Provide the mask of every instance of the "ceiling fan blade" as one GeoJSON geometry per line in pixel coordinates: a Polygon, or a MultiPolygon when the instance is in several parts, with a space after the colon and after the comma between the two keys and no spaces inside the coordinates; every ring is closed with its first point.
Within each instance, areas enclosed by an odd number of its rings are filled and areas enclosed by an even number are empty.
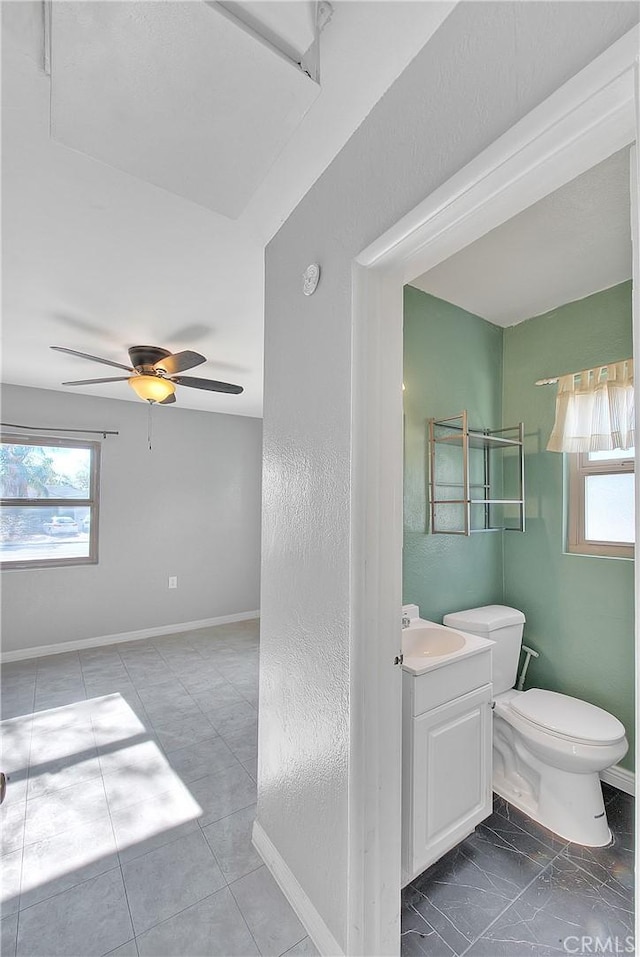
{"type": "Polygon", "coordinates": [[[244,391],[242,386],[232,384],[218,381],[194,377],[176,376],[171,379],[177,384],[193,388],[210,391],[236,394],[240,394],[244,391]]]}
{"type": "Polygon", "coordinates": [[[63,382],[62,385],[69,386],[92,384],[109,382],[126,381],[131,377],[127,376],[125,377],[118,377],[96,378],[83,380],[79,380],[63,382]]]}
{"type": "Polygon", "coordinates": [[[50,346],[51,349],[72,355],[118,368],[130,372],[134,371],[132,367],[110,360],[83,353],[63,347],[50,346]]]}
{"type": "Polygon", "coordinates": [[[168,355],[157,361],[154,365],[154,369],[161,369],[168,375],[173,375],[194,367],[206,361],[206,357],[194,351],[187,350],[177,353],[168,355]]]}
{"type": "Polygon", "coordinates": [[[165,399],[158,403],[159,404],[171,404],[176,402],[175,394],[172,393],[165,399]]]}

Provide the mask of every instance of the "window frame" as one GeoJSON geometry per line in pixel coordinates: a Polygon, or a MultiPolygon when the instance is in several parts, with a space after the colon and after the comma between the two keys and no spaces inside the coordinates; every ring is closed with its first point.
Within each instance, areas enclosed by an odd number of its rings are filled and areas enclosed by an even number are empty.
{"type": "Polygon", "coordinates": [[[604,557],[634,559],[635,545],[623,542],[587,540],[585,536],[585,494],[586,478],[592,475],[635,474],[635,460],[633,456],[628,459],[602,459],[598,461],[589,461],[589,452],[567,453],[568,467],[568,511],[567,534],[567,553],[604,557]]]}
{"type": "Polygon", "coordinates": [[[72,508],[85,507],[89,508],[91,517],[89,528],[89,555],[64,558],[58,557],[54,558],[14,561],[0,557],[0,566],[1,570],[55,567],[94,564],[98,564],[98,541],[101,443],[96,441],[56,438],[49,436],[28,436],[0,433],[0,445],[29,445],[45,448],[75,448],[88,449],[90,453],[90,469],[89,496],[85,498],[0,498],[0,510],[6,507],[53,508],[72,508]]]}

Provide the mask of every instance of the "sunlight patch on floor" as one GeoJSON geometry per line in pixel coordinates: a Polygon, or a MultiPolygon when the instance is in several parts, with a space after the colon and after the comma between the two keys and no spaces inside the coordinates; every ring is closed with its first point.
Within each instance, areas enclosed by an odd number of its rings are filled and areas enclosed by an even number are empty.
{"type": "MultiPolygon", "coordinates": [[[[71,874],[76,880],[120,865],[118,855],[129,852],[136,845],[153,846],[153,839],[196,821],[203,811],[168,761],[152,734],[121,694],[115,693],[11,718],[0,723],[2,746],[2,766],[10,776],[5,811],[24,818],[25,846],[21,886],[21,898],[36,901],[43,896],[37,889],[63,886],[71,874]]],[[[4,904],[16,895],[12,880],[3,881],[1,898],[4,904]]]]}

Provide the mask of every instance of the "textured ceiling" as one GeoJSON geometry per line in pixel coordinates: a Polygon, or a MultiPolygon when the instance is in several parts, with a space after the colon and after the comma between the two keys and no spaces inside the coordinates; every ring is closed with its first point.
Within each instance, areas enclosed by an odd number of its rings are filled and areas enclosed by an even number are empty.
{"type": "MultiPolygon", "coordinates": [[[[240,0],[205,0],[210,6],[223,8],[265,38],[288,57],[299,62],[315,41],[316,9],[316,0],[240,0]]],[[[330,19],[331,11],[329,8],[324,15],[318,10],[318,27],[330,19]]]]}
{"type": "MultiPolygon", "coordinates": [[[[58,345],[123,362],[129,345],[152,344],[174,350],[194,348],[209,358],[194,374],[242,384],[244,395],[231,396],[179,388],[177,397],[180,407],[258,416],[262,409],[264,245],[320,175],[380,97],[422,47],[455,5],[450,3],[380,2],[338,2],[320,40],[321,91],[255,190],[241,216],[235,221],[153,184],[149,169],[132,175],[55,141],[50,135],[50,81],[43,68],[43,5],[36,1],[2,4],[2,172],[3,382],[59,390],[63,381],[104,376],[105,367],[49,351],[49,345],[58,345]]],[[[278,19],[290,4],[267,3],[272,31],[280,23],[289,45],[306,46],[309,23],[278,19]]],[[[125,382],[81,387],[72,391],[137,402],[125,382]]],[[[201,124],[212,122],[198,89],[187,106],[201,124]]],[[[177,7],[212,14],[207,4],[163,2],[162,7],[177,7]]],[[[244,106],[235,97],[222,110],[223,118],[244,106]]],[[[179,105],[174,102],[166,126],[178,119],[179,105]]],[[[137,12],[147,4],[133,2],[119,5],[137,12]]],[[[182,58],[187,64],[190,50],[182,47],[182,58]]],[[[140,57],[149,52],[140,39],[140,57]]]]}
{"type": "Polygon", "coordinates": [[[321,87],[308,75],[214,4],[149,2],[141,3],[52,3],[51,86],[52,137],[60,143],[230,217],[237,218],[318,95],[321,87]]]}
{"type": "Polygon", "coordinates": [[[624,149],[522,212],[414,281],[412,285],[501,326],[509,326],[609,287],[631,278],[632,260],[630,219],[629,149],[624,149]]]}

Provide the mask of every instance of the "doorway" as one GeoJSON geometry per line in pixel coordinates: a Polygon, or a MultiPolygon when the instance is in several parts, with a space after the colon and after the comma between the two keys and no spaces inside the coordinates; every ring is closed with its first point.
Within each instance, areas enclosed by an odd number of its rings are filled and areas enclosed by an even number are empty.
{"type": "MultiPolygon", "coordinates": [[[[354,475],[353,548],[362,560],[353,566],[367,569],[352,582],[353,700],[358,713],[352,720],[359,758],[351,768],[352,817],[350,835],[352,859],[370,861],[358,881],[359,889],[353,904],[368,925],[363,953],[399,953],[400,838],[400,680],[389,676],[400,647],[402,519],[402,287],[442,261],[638,138],[634,87],[639,31],[635,28],[532,112],[401,221],[362,252],[354,264],[354,397],[353,401],[354,475]]],[[[639,338],[638,275],[634,275],[634,339],[639,338]]],[[[638,205],[633,212],[634,243],[638,243],[638,205]]],[[[637,151],[632,149],[632,169],[637,184],[637,151]]],[[[636,591],[640,586],[640,577],[636,568],[636,591]]]]}
{"type": "MultiPolygon", "coordinates": [[[[483,606],[508,606],[502,616],[524,617],[524,644],[534,651],[524,686],[570,696],[569,707],[597,706],[613,717],[619,734],[628,736],[601,776],[615,787],[604,791],[608,804],[595,834],[575,833],[574,822],[548,821],[532,765],[514,762],[508,736],[494,753],[492,782],[479,755],[491,755],[491,727],[483,724],[481,656],[474,667],[476,699],[456,699],[434,710],[436,689],[423,701],[432,710],[403,724],[405,800],[404,837],[406,886],[402,894],[402,952],[431,955],[470,948],[470,955],[525,940],[531,948],[563,939],[572,948],[576,914],[589,912],[592,935],[625,937],[633,934],[633,797],[634,702],[633,569],[626,544],[610,542],[606,557],[574,552],[564,528],[564,512],[574,504],[573,484],[564,480],[579,453],[546,451],[554,420],[558,374],[629,359],[633,353],[631,321],[630,151],[627,146],[485,235],[404,288],[404,428],[405,438],[403,602],[419,606],[421,618],[440,623],[445,615],[483,606]],[[483,450],[476,436],[469,444],[466,471],[456,431],[464,408],[472,431],[494,433],[483,450]],[[500,444],[517,440],[520,422],[524,439],[525,521],[522,535],[519,445],[500,444]],[[465,739],[453,738],[461,723],[455,701],[467,716],[465,739]],[[436,778],[432,769],[442,752],[449,771],[436,778]],[[602,881],[601,902],[589,901],[594,879],[602,881]],[[426,417],[446,420],[433,435],[425,427],[426,417]],[[613,847],[582,847],[609,838],[609,826],[615,835],[613,847]],[[420,768],[428,767],[426,809],[420,768]],[[414,773],[409,772],[408,749],[413,741],[414,773]],[[469,504],[460,504],[467,475],[469,504]],[[470,534],[463,534],[466,510],[470,534]],[[447,707],[457,716],[452,728],[447,707]],[[491,783],[497,796],[492,810],[491,783]]],[[[582,505],[591,537],[634,539],[633,478],[632,449],[607,463],[606,452],[585,453],[596,480],[589,479],[582,505]]],[[[500,706],[513,692],[524,655],[508,676],[500,632],[493,653],[493,688],[483,691],[500,706]]],[[[429,680],[403,675],[406,692],[429,680]]]]}

